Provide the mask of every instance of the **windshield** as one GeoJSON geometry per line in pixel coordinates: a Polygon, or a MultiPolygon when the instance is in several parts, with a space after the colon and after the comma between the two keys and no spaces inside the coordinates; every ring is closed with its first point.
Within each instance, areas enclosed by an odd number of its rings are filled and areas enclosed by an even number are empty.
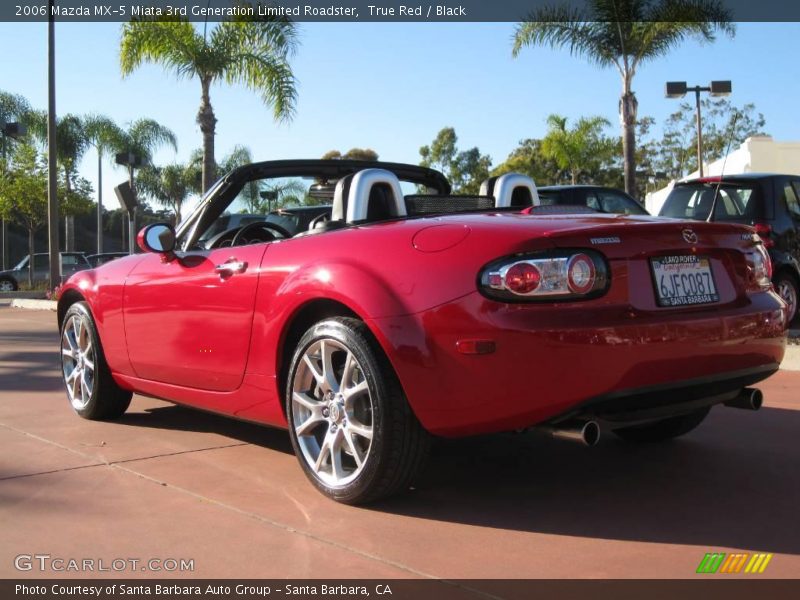
{"type": "MultiPolygon", "coordinates": [[[[760,195],[754,184],[722,183],[719,187],[719,195],[716,202],[713,220],[724,221],[743,221],[763,218],[763,204],[760,200],[760,195]]],[[[718,186],[716,183],[698,183],[676,186],[669,195],[660,212],[660,216],[701,220],[708,219],[718,186]]]]}

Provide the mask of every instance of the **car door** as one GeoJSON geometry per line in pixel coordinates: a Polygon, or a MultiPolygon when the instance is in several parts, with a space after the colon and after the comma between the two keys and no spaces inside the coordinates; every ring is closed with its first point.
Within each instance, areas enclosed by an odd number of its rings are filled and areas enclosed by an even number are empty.
{"type": "Polygon", "coordinates": [[[160,254],[147,254],[126,278],[123,307],[126,339],[131,365],[139,378],[181,386],[216,391],[230,391],[238,388],[242,381],[247,361],[260,263],[270,243],[248,245],[179,253],[175,260],[163,261],[160,254]]]}

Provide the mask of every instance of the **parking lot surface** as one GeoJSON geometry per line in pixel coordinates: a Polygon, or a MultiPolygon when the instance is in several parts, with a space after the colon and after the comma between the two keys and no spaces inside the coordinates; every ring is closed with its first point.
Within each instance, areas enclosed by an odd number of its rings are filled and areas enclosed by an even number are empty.
{"type": "Polygon", "coordinates": [[[193,560],[192,573],[131,570],[101,576],[232,578],[692,578],[706,552],[773,553],[764,575],[706,575],[702,577],[796,577],[800,570],[800,443],[800,372],[781,371],[761,385],[766,403],[759,413],[716,407],[701,428],[677,442],[633,447],[606,433],[597,447],[589,449],[533,432],[438,442],[423,477],[411,493],[365,508],[339,506],[318,494],[302,475],[285,433],[136,396],[128,413],[116,423],[89,422],[74,416],[66,400],[58,370],[58,339],[54,312],[0,308],[0,578],[91,576],[92,572],[17,571],[14,558],[22,554],[81,559],[193,560]]]}

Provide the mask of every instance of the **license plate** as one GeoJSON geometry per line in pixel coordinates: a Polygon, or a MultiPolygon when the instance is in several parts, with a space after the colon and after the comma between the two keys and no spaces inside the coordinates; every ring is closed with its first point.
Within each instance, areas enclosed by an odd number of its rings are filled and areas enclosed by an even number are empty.
{"type": "Polygon", "coordinates": [[[718,291],[716,287],[710,262],[707,257],[691,255],[680,255],[651,258],[651,266],[654,279],[657,300],[659,306],[671,307],[714,303],[719,301],[718,291]]]}

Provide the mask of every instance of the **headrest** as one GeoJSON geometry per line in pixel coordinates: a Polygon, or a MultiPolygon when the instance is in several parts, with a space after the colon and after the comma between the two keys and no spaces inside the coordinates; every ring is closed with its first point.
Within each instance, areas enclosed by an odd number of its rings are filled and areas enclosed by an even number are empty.
{"type": "Polygon", "coordinates": [[[350,174],[337,181],[334,191],[332,206],[330,221],[343,221],[347,213],[347,206],[350,188],[354,175],[350,174]]]}
{"type": "MultiPolygon", "coordinates": [[[[350,223],[364,221],[371,221],[406,216],[406,210],[400,183],[396,175],[388,170],[374,168],[362,170],[354,174],[352,181],[349,185],[349,191],[344,213],[346,222],[350,223]]],[[[336,197],[334,197],[334,211],[336,208],[336,197]]]]}
{"type": "Polygon", "coordinates": [[[522,208],[541,205],[534,181],[528,176],[516,173],[508,173],[497,177],[493,177],[484,181],[481,186],[481,195],[492,195],[495,199],[495,207],[500,208],[507,208],[511,207],[522,208]]]}

